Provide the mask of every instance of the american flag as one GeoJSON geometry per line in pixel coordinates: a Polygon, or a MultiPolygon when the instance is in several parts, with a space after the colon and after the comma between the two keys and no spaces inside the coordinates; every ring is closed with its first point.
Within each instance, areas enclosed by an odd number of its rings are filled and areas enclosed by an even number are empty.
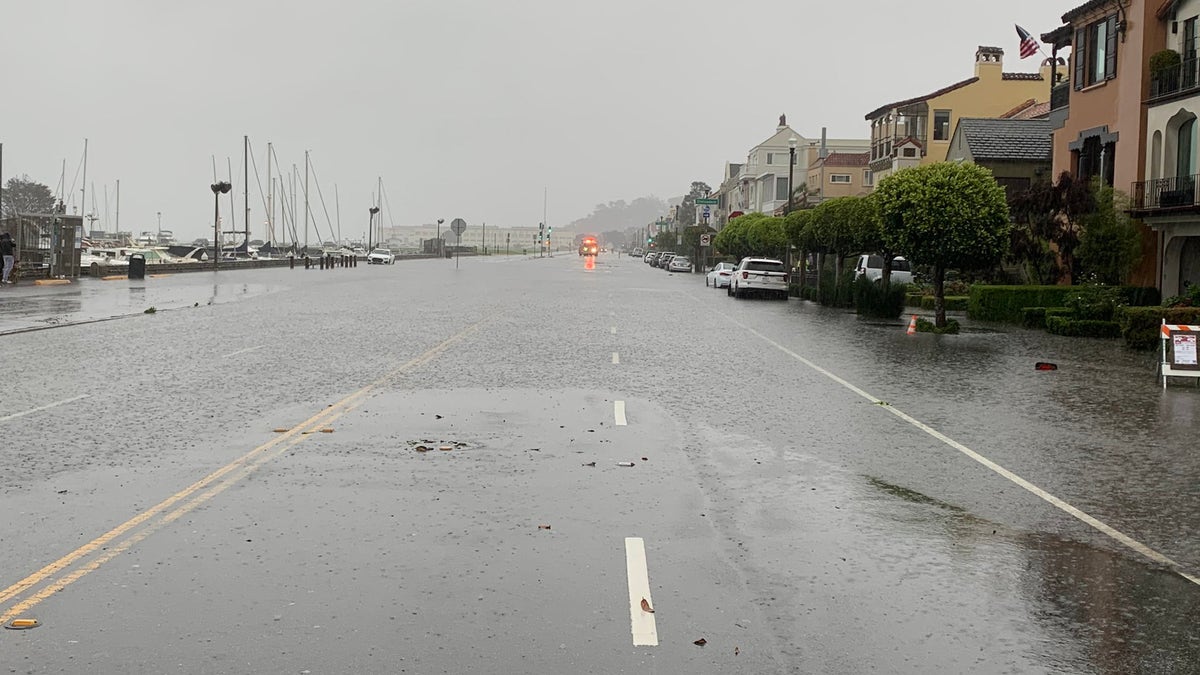
{"type": "Polygon", "coordinates": [[[1014,24],[1018,35],[1020,39],[1020,57],[1023,59],[1036,55],[1040,49],[1037,40],[1030,35],[1027,31],[1020,26],[1014,24]]]}

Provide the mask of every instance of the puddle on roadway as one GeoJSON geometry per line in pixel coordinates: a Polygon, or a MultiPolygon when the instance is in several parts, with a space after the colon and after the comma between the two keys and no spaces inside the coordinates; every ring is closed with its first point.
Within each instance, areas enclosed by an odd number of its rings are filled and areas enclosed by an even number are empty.
{"type": "Polygon", "coordinates": [[[1029,637],[1033,658],[1056,670],[1113,673],[1154,672],[1195,672],[1200,659],[1200,588],[1169,570],[1155,566],[1132,553],[1116,552],[1042,532],[1020,531],[973,516],[963,508],[871,476],[864,476],[874,494],[875,515],[892,531],[891,536],[941,548],[942,563],[958,569],[947,578],[967,576],[992,586],[994,594],[1024,606],[1038,634],[1029,637]],[[908,507],[897,511],[897,502],[904,502],[908,507]]]}

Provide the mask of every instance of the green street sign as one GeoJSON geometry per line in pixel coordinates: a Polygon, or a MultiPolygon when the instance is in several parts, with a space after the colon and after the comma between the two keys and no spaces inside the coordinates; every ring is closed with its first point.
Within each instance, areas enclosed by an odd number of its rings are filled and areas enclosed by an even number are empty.
{"type": "Polygon", "coordinates": [[[698,198],[695,200],[695,204],[700,205],[718,205],[718,199],[710,198],[698,198]]]}

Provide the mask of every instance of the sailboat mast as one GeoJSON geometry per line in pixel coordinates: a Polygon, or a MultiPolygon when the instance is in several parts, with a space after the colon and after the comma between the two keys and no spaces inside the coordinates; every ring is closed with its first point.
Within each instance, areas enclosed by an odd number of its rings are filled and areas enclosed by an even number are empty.
{"type": "Polygon", "coordinates": [[[376,246],[380,245],[382,230],[383,209],[382,186],[382,178],[378,176],[377,197],[377,208],[379,209],[376,227],[376,246]]]}
{"type": "Polygon", "coordinates": [[[340,200],[338,192],[338,186],[335,182],[335,211],[337,230],[337,242],[340,247],[343,242],[340,227],[340,200]]]}
{"type": "Polygon", "coordinates": [[[308,245],[309,213],[308,191],[309,189],[309,151],[305,150],[305,155],[304,203],[305,229],[305,246],[306,252],[308,245]]]}
{"type": "Polygon", "coordinates": [[[115,218],[114,237],[119,236],[120,202],[120,183],[119,179],[116,179],[115,196],[115,218]]]}
{"type": "Polygon", "coordinates": [[[80,214],[85,220],[87,215],[86,213],[87,207],[86,197],[87,173],[88,139],[85,138],[85,143],[83,159],[82,185],[81,192],[80,214]]]}
{"type": "Polygon", "coordinates": [[[277,245],[274,235],[274,180],[272,177],[272,144],[268,141],[267,152],[267,169],[269,190],[268,197],[267,232],[268,240],[273,246],[277,245]]]}
{"type": "Polygon", "coordinates": [[[248,135],[244,135],[244,214],[244,245],[246,246],[247,256],[249,255],[250,221],[249,193],[248,184],[249,160],[248,151],[249,153],[248,135]]]}

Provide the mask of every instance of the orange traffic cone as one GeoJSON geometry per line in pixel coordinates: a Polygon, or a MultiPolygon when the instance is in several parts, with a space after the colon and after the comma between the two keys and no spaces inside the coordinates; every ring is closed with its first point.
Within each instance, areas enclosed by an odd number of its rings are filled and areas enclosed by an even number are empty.
{"type": "Polygon", "coordinates": [[[907,335],[914,335],[917,331],[917,315],[913,314],[911,318],[910,322],[907,329],[907,335]]]}

